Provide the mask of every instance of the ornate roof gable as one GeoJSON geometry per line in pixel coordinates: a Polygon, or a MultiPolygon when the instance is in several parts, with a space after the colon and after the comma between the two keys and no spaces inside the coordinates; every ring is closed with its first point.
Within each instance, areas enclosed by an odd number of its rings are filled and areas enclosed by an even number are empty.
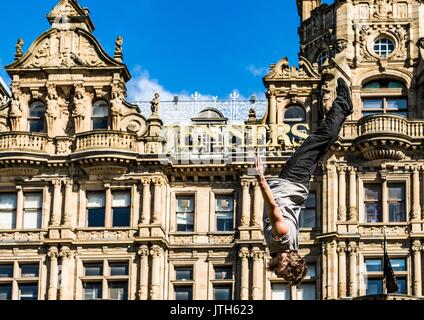
{"type": "Polygon", "coordinates": [[[271,66],[270,72],[265,78],[265,80],[282,80],[305,79],[319,79],[320,77],[319,73],[315,69],[309,61],[305,57],[300,57],[299,64],[299,69],[294,66],[290,66],[288,59],[286,57],[282,59],[276,64],[271,66]]]}
{"type": "Polygon", "coordinates": [[[85,29],[90,32],[94,32],[94,26],[90,18],[89,14],[89,10],[80,6],[76,0],[61,0],[52,10],[47,16],[47,18],[52,26],[57,28],[59,24],[60,25],[64,25],[68,24],[68,27],[79,27],[85,29]]]}

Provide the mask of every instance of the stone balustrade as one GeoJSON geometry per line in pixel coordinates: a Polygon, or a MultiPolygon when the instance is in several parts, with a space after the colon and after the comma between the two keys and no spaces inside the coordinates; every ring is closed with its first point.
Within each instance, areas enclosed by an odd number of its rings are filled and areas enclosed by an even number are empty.
{"type": "Polygon", "coordinates": [[[10,132],[6,133],[0,133],[0,151],[3,152],[11,151],[36,152],[46,152],[48,141],[47,135],[33,133],[10,132]]]}
{"type": "Polygon", "coordinates": [[[341,135],[344,140],[353,140],[363,136],[370,135],[392,134],[412,138],[421,138],[424,134],[424,121],[411,121],[403,117],[396,115],[384,114],[386,115],[376,115],[363,118],[357,122],[349,121],[344,124],[341,135]]]}
{"type": "Polygon", "coordinates": [[[101,149],[105,149],[122,150],[136,152],[137,150],[137,142],[136,137],[132,134],[122,132],[110,131],[102,131],[100,132],[90,132],[77,135],[75,151],[81,151],[101,149]]]}

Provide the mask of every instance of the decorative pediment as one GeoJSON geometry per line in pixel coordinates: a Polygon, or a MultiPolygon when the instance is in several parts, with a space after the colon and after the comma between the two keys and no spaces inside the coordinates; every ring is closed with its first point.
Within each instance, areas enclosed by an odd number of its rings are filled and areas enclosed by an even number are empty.
{"type": "Polygon", "coordinates": [[[28,52],[11,65],[7,67],[8,70],[15,69],[65,68],[64,69],[83,67],[124,67],[124,65],[116,61],[107,55],[98,42],[91,33],[81,29],[69,30],[64,30],[52,29],[42,35],[33,43],[28,52]]]}
{"type": "Polygon", "coordinates": [[[94,27],[90,18],[88,9],[81,7],[76,0],[61,0],[52,10],[47,16],[47,18],[51,24],[53,28],[60,28],[61,26],[69,28],[76,27],[83,28],[90,32],[94,32],[94,27]]]}
{"type": "Polygon", "coordinates": [[[311,79],[311,78],[315,79],[319,79],[320,77],[317,71],[307,59],[303,57],[300,57],[299,64],[299,69],[294,66],[290,66],[288,59],[286,57],[282,59],[276,64],[271,66],[269,75],[265,79],[311,79]]]}

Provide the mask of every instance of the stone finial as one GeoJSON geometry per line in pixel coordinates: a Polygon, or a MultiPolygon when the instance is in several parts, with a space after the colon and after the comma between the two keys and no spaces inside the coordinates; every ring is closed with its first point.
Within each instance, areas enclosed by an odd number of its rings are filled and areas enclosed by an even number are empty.
{"type": "Polygon", "coordinates": [[[123,61],[123,48],[122,50],[123,42],[123,38],[122,36],[118,36],[116,41],[115,44],[115,48],[114,59],[118,62],[122,63],[123,61]]]}
{"type": "Polygon", "coordinates": [[[252,108],[249,110],[248,119],[247,123],[249,124],[253,124],[257,123],[257,117],[256,110],[252,108]]]}
{"type": "Polygon", "coordinates": [[[19,38],[16,45],[15,57],[15,61],[19,60],[23,55],[23,50],[24,42],[22,38],[19,38]]]}

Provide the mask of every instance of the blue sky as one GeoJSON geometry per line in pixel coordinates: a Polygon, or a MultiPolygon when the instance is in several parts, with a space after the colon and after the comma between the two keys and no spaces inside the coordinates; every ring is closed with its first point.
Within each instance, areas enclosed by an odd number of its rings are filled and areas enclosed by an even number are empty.
{"type": "MultiPolygon", "coordinates": [[[[185,96],[197,91],[206,96],[211,95],[227,98],[232,90],[238,90],[242,96],[247,97],[253,94],[261,95],[264,91],[262,77],[271,63],[275,63],[284,56],[288,56],[292,64],[296,64],[299,47],[297,30],[299,22],[295,0],[122,0],[118,1],[104,0],[79,0],[80,5],[90,8],[92,19],[96,27],[94,34],[108,53],[113,56],[115,39],[119,35],[124,36],[124,46],[125,62],[134,77],[129,85],[129,100],[149,99],[152,91],[158,90],[166,97],[173,95],[185,96]]],[[[25,40],[25,51],[38,36],[50,27],[45,16],[59,0],[19,0],[2,3],[0,55],[0,74],[9,84],[10,80],[4,70],[4,65],[13,62],[16,41],[20,36],[25,40]]]]}

